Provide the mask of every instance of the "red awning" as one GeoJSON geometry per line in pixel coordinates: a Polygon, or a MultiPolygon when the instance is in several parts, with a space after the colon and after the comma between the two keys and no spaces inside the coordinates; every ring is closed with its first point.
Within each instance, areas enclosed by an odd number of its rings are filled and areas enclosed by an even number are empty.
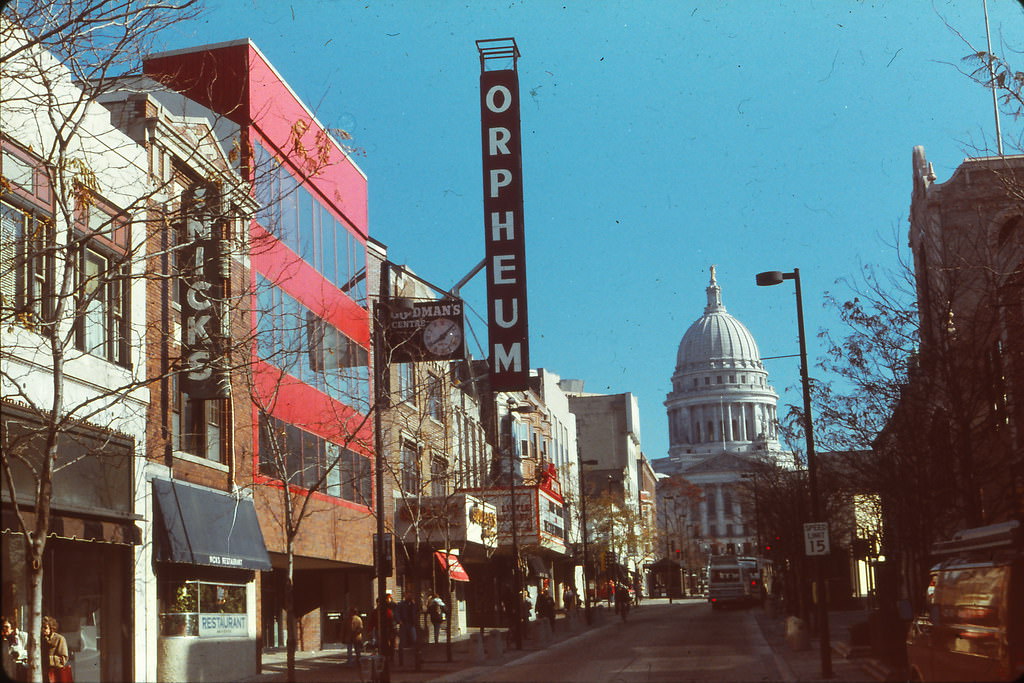
{"type": "Polygon", "coordinates": [[[440,551],[436,551],[435,556],[443,568],[447,570],[451,580],[467,582],[471,579],[465,569],[460,562],[458,556],[440,551]]]}

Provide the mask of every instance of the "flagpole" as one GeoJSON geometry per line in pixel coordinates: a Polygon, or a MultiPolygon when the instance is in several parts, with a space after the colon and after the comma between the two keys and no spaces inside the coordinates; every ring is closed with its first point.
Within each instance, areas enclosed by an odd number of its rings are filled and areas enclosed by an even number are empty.
{"type": "Polygon", "coordinates": [[[988,10],[987,4],[987,0],[983,0],[983,5],[988,53],[987,58],[990,76],[990,82],[992,93],[996,132],[997,144],[997,151],[999,156],[1004,156],[1001,132],[1001,127],[998,104],[998,97],[996,87],[994,65],[993,67],[994,57],[992,51],[991,35],[988,10]]]}

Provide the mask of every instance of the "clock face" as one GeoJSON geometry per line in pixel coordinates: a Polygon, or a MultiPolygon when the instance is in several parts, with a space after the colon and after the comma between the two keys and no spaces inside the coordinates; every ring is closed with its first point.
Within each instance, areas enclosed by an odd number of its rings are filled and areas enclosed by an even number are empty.
{"type": "Polygon", "coordinates": [[[457,321],[449,318],[438,318],[427,324],[423,331],[423,343],[426,350],[433,354],[441,356],[451,354],[462,344],[463,334],[460,326],[457,321]]]}

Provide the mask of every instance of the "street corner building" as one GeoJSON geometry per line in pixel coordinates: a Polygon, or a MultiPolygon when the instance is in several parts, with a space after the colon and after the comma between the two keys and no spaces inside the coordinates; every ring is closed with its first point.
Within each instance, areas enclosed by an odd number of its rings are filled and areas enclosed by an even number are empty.
{"type": "Polygon", "coordinates": [[[291,542],[299,648],[318,649],[341,640],[341,613],[372,605],[371,427],[365,418],[370,408],[366,177],[250,40],[148,56],[142,72],[104,82],[103,90],[74,82],[55,57],[37,49],[3,65],[4,114],[0,126],[3,177],[0,261],[3,464],[16,492],[2,497],[3,611],[21,631],[29,630],[32,563],[25,538],[48,508],[41,613],[56,617],[70,647],[74,680],[224,680],[258,673],[262,649],[286,643],[283,584],[288,557],[282,495],[309,501],[306,517],[291,542]],[[45,461],[47,438],[56,443],[50,500],[37,499],[32,464],[45,461]],[[80,126],[63,157],[54,152],[58,117],[80,126]],[[58,286],[68,268],[73,270],[71,293],[58,286]],[[13,79],[42,63],[38,78],[13,79]],[[80,169],[76,179],[56,169],[80,169]]]}

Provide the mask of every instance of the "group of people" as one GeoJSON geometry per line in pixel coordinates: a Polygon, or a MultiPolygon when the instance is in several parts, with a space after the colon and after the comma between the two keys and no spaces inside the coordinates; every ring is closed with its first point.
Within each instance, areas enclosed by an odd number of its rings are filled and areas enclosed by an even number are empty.
{"type": "MultiPolygon", "coordinates": [[[[58,624],[54,618],[45,615],[42,619],[41,638],[43,681],[57,683],[72,683],[71,669],[69,665],[70,655],[65,637],[57,632],[58,624]]],[[[22,681],[27,679],[27,665],[28,655],[26,637],[24,633],[17,630],[11,620],[2,616],[2,639],[0,645],[2,652],[2,667],[7,678],[13,681],[22,681]]]]}
{"type": "MultiPolygon", "coordinates": [[[[365,620],[356,607],[351,608],[345,627],[344,640],[347,645],[349,662],[356,663],[360,661],[364,645],[369,644],[392,663],[397,650],[400,663],[404,663],[404,653],[408,648],[416,649],[419,637],[419,620],[421,612],[418,603],[410,593],[396,604],[392,591],[385,594],[382,628],[378,629],[381,611],[379,598],[376,607],[365,620]]],[[[441,628],[448,615],[447,605],[437,594],[431,593],[426,602],[424,610],[432,626],[434,642],[439,642],[441,628]]]]}

